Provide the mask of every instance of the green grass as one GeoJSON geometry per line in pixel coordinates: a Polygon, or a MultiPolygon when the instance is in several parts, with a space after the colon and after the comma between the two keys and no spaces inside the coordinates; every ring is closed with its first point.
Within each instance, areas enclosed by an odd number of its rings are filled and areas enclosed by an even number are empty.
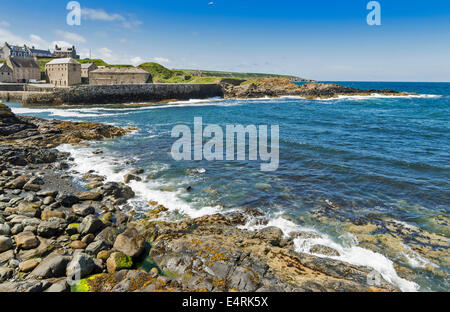
{"type": "MultiPolygon", "coordinates": [[[[138,66],[138,67],[147,71],[151,74],[153,82],[158,83],[218,83],[225,78],[245,79],[266,78],[278,78],[299,79],[301,82],[301,78],[293,76],[272,74],[256,73],[241,73],[220,71],[198,70],[169,69],[155,62],[147,62],[138,66]]],[[[124,64],[111,65],[100,59],[78,59],[77,61],[81,63],[93,63],[98,66],[102,66],[124,68],[130,68],[135,66],[124,64]]],[[[45,72],[45,64],[52,60],[52,58],[37,59],[42,72],[45,72]]]]}

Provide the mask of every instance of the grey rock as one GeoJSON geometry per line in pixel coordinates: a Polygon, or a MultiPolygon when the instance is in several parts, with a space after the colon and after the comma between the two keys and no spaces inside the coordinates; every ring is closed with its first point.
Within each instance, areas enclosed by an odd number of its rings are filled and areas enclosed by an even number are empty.
{"type": "Polygon", "coordinates": [[[68,292],[69,288],[67,283],[65,280],[60,282],[52,284],[45,292],[54,293],[68,292]]]}
{"type": "Polygon", "coordinates": [[[94,259],[90,255],[83,253],[76,253],[71,261],[68,265],[66,269],[66,275],[70,278],[81,279],[86,277],[90,275],[93,271],[95,267],[94,259]]]}
{"type": "Polygon", "coordinates": [[[63,219],[57,218],[52,218],[47,221],[41,222],[38,227],[37,230],[38,235],[43,237],[48,238],[55,236],[56,236],[60,233],[63,232],[67,225],[65,221],[63,219]]]}
{"type": "Polygon", "coordinates": [[[69,208],[78,203],[79,202],[79,198],[72,194],[67,194],[61,193],[63,194],[58,194],[58,196],[56,198],[57,201],[61,203],[64,207],[68,207],[69,208]]]}
{"type": "Polygon", "coordinates": [[[85,252],[91,255],[96,256],[100,251],[107,250],[110,248],[106,242],[102,240],[97,240],[90,244],[86,247],[85,252]]]}
{"type": "Polygon", "coordinates": [[[13,243],[12,239],[6,236],[0,236],[0,253],[4,252],[12,248],[13,247],[13,243]]]}
{"type": "Polygon", "coordinates": [[[66,268],[71,259],[70,257],[54,253],[48,256],[44,259],[42,261],[31,273],[31,275],[40,278],[44,278],[61,277],[65,276],[66,272],[66,268]]]}
{"type": "Polygon", "coordinates": [[[0,253],[0,265],[4,265],[2,264],[7,263],[12,259],[13,259],[15,255],[13,250],[8,250],[8,251],[0,253]]]}
{"type": "Polygon", "coordinates": [[[104,241],[109,245],[112,247],[114,244],[118,235],[120,234],[120,232],[117,228],[113,227],[108,227],[104,229],[95,237],[95,241],[103,240],[104,241]]]}
{"type": "Polygon", "coordinates": [[[139,235],[136,229],[132,228],[127,230],[123,233],[117,236],[116,240],[114,244],[114,249],[122,252],[126,255],[132,257],[137,257],[142,253],[144,249],[144,245],[145,241],[143,237],[139,235]]]}
{"type": "Polygon", "coordinates": [[[85,217],[85,216],[96,213],[95,212],[95,208],[88,202],[82,202],[84,203],[73,205],[72,207],[72,211],[77,215],[85,217]]]}
{"type": "Polygon", "coordinates": [[[24,232],[24,228],[22,224],[15,224],[11,230],[11,234],[14,235],[21,233],[23,230],[24,232]]]}
{"type": "Polygon", "coordinates": [[[14,270],[10,268],[2,267],[0,267],[0,282],[1,282],[5,281],[9,279],[13,276],[14,270]]]}
{"type": "Polygon", "coordinates": [[[0,224],[0,235],[9,235],[11,233],[11,229],[10,229],[9,225],[5,224],[0,224]]]}
{"type": "Polygon", "coordinates": [[[88,215],[88,216],[84,218],[82,222],[78,228],[79,233],[83,235],[90,234],[90,233],[94,234],[102,229],[104,226],[103,222],[100,219],[93,215],[88,215]]]}

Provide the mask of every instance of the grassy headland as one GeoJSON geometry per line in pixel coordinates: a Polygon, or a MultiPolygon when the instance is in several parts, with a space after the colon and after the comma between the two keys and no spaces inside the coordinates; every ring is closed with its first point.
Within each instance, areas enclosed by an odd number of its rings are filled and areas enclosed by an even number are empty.
{"type": "MultiPolygon", "coordinates": [[[[218,83],[223,79],[240,79],[247,80],[261,78],[286,78],[292,81],[309,81],[309,80],[294,76],[258,73],[242,73],[218,71],[199,70],[169,69],[157,63],[151,62],[147,62],[136,66],[147,71],[152,75],[153,82],[158,83],[218,83]]],[[[93,63],[98,66],[117,67],[135,67],[132,65],[125,64],[115,65],[107,64],[103,59],[79,59],[78,62],[83,63],[93,63]]],[[[41,72],[45,72],[45,65],[53,58],[43,58],[38,60],[41,72]]]]}

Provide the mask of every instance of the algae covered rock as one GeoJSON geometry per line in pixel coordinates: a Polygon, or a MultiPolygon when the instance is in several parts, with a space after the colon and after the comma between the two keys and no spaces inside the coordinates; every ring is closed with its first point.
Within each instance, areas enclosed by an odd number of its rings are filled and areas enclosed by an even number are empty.
{"type": "Polygon", "coordinates": [[[110,256],[107,261],[107,269],[109,273],[117,272],[118,271],[125,269],[131,269],[133,266],[133,261],[131,257],[124,254],[125,253],[119,252],[115,252],[110,255],[110,256]]]}

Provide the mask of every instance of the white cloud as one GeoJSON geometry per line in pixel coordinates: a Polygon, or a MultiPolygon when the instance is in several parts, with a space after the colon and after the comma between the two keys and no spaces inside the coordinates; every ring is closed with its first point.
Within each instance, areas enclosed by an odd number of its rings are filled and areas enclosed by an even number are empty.
{"type": "Polygon", "coordinates": [[[154,57],[153,60],[159,63],[169,63],[171,62],[168,58],[160,57],[154,57]]]}
{"type": "Polygon", "coordinates": [[[145,61],[140,57],[134,57],[130,59],[130,63],[135,66],[142,64],[145,61]]]}
{"type": "Polygon", "coordinates": [[[22,45],[26,43],[28,41],[25,39],[15,35],[8,30],[1,28],[0,29],[0,34],[1,42],[0,44],[3,45],[5,41],[6,42],[16,45],[22,45]]]}
{"type": "Polygon", "coordinates": [[[104,21],[109,22],[117,21],[121,22],[123,27],[130,29],[135,28],[141,25],[142,21],[138,20],[133,14],[128,14],[127,18],[122,15],[115,13],[109,13],[102,9],[82,8],[81,12],[84,19],[87,20],[104,21]]]}
{"type": "Polygon", "coordinates": [[[82,8],[81,12],[83,18],[91,20],[110,21],[125,21],[125,18],[119,14],[110,14],[105,11],[102,9],[98,9],[82,8]]]}
{"type": "Polygon", "coordinates": [[[79,43],[86,43],[86,39],[82,36],[75,33],[73,33],[65,31],[59,30],[54,31],[60,36],[69,41],[79,43]]]}
{"type": "Polygon", "coordinates": [[[0,26],[5,27],[9,27],[10,25],[11,24],[5,21],[0,21],[0,26]]]}

